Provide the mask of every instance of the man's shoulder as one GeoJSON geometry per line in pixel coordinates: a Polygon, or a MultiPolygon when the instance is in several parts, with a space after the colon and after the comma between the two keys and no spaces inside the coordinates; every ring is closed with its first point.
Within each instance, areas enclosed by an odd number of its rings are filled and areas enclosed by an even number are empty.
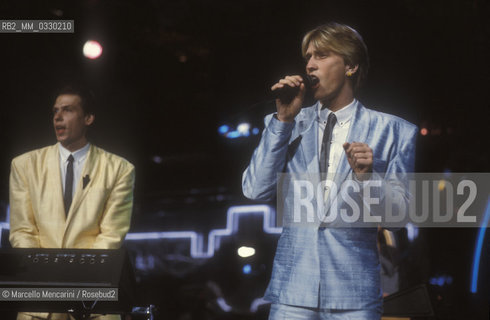
{"type": "Polygon", "coordinates": [[[27,162],[34,161],[34,162],[43,160],[48,156],[53,155],[51,154],[56,153],[57,149],[56,151],[57,144],[49,146],[48,146],[29,151],[17,156],[12,160],[12,164],[20,165],[27,162]]]}
{"type": "Polygon", "coordinates": [[[134,169],[134,165],[126,159],[111,152],[105,150],[97,146],[93,145],[91,145],[91,152],[93,152],[98,160],[100,161],[104,161],[108,164],[115,167],[122,167],[128,169],[134,169]]]}
{"type": "Polygon", "coordinates": [[[370,116],[376,127],[388,127],[392,128],[397,131],[404,132],[418,132],[418,127],[414,124],[398,116],[371,109],[362,106],[366,112],[368,112],[370,116]]]}

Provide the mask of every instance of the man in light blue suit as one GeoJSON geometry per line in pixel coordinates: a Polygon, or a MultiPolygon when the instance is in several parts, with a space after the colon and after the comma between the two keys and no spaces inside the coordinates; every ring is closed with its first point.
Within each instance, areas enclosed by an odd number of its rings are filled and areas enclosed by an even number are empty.
{"type": "MultiPolygon", "coordinates": [[[[260,142],[252,157],[250,164],[243,174],[243,192],[248,198],[256,200],[272,200],[276,197],[279,173],[318,175],[323,180],[332,180],[340,184],[349,178],[363,188],[379,174],[393,174],[406,175],[414,170],[415,141],[417,133],[416,126],[400,118],[365,108],[354,96],[357,89],[366,76],[368,65],[367,49],[359,33],[347,25],[328,23],[307,33],[303,39],[302,52],[306,60],[306,71],[313,83],[312,88],[316,104],[302,109],[305,92],[304,78],[297,75],[287,76],[271,87],[272,91],[282,91],[286,87],[296,93],[293,97],[276,99],[277,112],[265,118],[265,128],[260,142]]],[[[264,298],[272,302],[270,319],[380,319],[382,310],[382,297],[380,285],[380,268],[376,242],[377,228],[333,228],[319,222],[308,227],[285,223],[278,245],[274,261],[272,277],[264,298]]],[[[407,202],[408,192],[403,184],[393,182],[392,192],[397,199],[407,202]]],[[[337,195],[325,186],[325,200],[337,195]]],[[[340,198],[337,209],[346,204],[340,198]]],[[[382,199],[385,195],[381,193],[377,195],[382,199]]],[[[288,197],[283,202],[291,202],[288,197]]]]}

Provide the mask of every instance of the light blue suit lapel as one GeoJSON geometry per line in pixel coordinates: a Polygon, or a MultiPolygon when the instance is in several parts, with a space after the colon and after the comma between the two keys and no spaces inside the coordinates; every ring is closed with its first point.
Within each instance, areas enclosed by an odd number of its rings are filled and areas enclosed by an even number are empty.
{"type": "MultiPolygon", "coordinates": [[[[371,122],[370,115],[362,104],[357,100],[356,108],[346,141],[350,143],[355,142],[359,142],[366,143],[371,129],[371,122]]],[[[352,172],[352,169],[349,164],[346,157],[345,152],[343,152],[336,172],[334,180],[340,191],[340,186],[352,172]]]]}

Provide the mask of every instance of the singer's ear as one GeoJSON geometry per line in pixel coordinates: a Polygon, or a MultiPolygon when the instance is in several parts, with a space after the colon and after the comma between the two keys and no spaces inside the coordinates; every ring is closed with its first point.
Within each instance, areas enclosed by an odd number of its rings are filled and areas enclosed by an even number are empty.
{"type": "Polygon", "coordinates": [[[85,117],[85,125],[88,126],[92,125],[95,119],[95,115],[91,114],[86,114],[85,117]]]}
{"type": "Polygon", "coordinates": [[[353,75],[355,73],[356,73],[359,67],[359,65],[352,66],[346,65],[345,68],[346,75],[349,77],[353,75]]]}

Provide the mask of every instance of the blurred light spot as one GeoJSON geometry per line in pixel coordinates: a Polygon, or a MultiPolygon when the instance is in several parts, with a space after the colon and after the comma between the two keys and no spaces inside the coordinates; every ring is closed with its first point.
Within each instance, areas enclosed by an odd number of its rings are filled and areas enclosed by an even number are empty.
{"type": "Polygon", "coordinates": [[[225,125],[223,125],[218,128],[218,132],[223,135],[227,133],[229,130],[230,129],[229,126],[225,125]]]}
{"type": "Polygon", "coordinates": [[[152,255],[146,255],[138,254],[136,257],[135,262],[135,266],[138,270],[149,271],[154,269],[155,267],[155,257],[152,255]]]}
{"type": "Polygon", "coordinates": [[[241,136],[239,132],[237,131],[233,131],[228,133],[227,132],[226,137],[232,139],[237,138],[241,136]]]}
{"type": "Polygon", "coordinates": [[[443,191],[445,189],[446,181],[444,180],[440,180],[438,186],[439,191],[443,191]]]}
{"type": "Polygon", "coordinates": [[[237,126],[237,131],[243,136],[249,136],[250,132],[250,124],[246,123],[242,123],[237,126]]]}
{"type": "Polygon", "coordinates": [[[255,253],[255,249],[251,247],[241,246],[237,251],[239,256],[243,258],[249,257],[254,255],[255,253]]]}
{"type": "Polygon", "coordinates": [[[252,134],[256,135],[260,133],[259,129],[258,128],[254,128],[252,129],[249,123],[241,123],[236,126],[235,130],[234,126],[223,125],[218,128],[219,133],[227,138],[232,139],[243,137],[248,137],[252,134]]]}
{"type": "Polygon", "coordinates": [[[411,223],[407,223],[407,224],[405,227],[407,231],[407,236],[409,241],[412,242],[418,237],[418,227],[417,227],[411,223]]]}
{"type": "Polygon", "coordinates": [[[154,156],[153,158],[152,156],[152,161],[158,164],[161,164],[163,162],[163,158],[160,156],[154,156]]]}
{"type": "Polygon", "coordinates": [[[99,58],[102,53],[103,50],[101,45],[96,41],[90,40],[85,43],[83,47],[83,53],[86,58],[91,59],[95,59],[99,58]]]}
{"type": "Polygon", "coordinates": [[[453,280],[451,276],[446,275],[442,275],[442,276],[430,278],[429,283],[432,285],[440,286],[441,287],[447,284],[449,285],[452,284],[453,280]]]}
{"type": "Polygon", "coordinates": [[[250,274],[252,270],[252,267],[248,264],[247,264],[243,266],[243,270],[242,270],[244,274],[250,274]]]}
{"type": "Polygon", "coordinates": [[[428,133],[428,129],[424,128],[423,127],[420,131],[421,135],[426,136],[428,133]]]}

